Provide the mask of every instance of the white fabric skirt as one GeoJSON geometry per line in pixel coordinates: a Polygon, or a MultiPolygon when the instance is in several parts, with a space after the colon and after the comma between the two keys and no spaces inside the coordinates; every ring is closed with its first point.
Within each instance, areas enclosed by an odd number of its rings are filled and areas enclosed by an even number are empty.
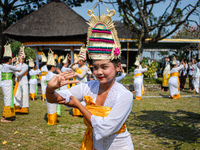
{"type": "Polygon", "coordinates": [[[134,86],[135,94],[137,97],[141,97],[141,88],[143,85],[143,81],[141,77],[139,76],[135,78],[134,81],[134,86]]]}
{"type": "Polygon", "coordinates": [[[36,84],[30,84],[30,93],[36,93],[36,84]]]}
{"type": "Polygon", "coordinates": [[[57,112],[57,104],[55,103],[50,103],[46,101],[47,109],[47,113],[49,114],[53,114],[57,112]]]}
{"type": "Polygon", "coordinates": [[[179,88],[178,81],[178,77],[173,76],[171,77],[170,78],[168,82],[170,94],[172,97],[172,95],[176,95],[180,93],[180,91],[178,91],[178,86],[179,88]]]}
{"type": "MultiPolygon", "coordinates": [[[[4,105],[6,106],[10,106],[11,102],[11,86],[2,86],[1,89],[2,87],[2,91],[4,98],[4,105]]],[[[14,95],[13,96],[14,98],[14,95]]]]}

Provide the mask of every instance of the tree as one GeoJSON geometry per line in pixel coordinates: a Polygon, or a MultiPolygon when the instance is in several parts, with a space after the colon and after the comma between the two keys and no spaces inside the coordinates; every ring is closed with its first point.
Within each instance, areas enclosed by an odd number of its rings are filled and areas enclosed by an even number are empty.
{"type": "Polygon", "coordinates": [[[144,50],[145,45],[152,43],[154,43],[165,38],[166,38],[171,35],[183,24],[187,21],[188,21],[189,16],[196,10],[196,8],[200,6],[200,1],[198,0],[197,1],[195,5],[188,4],[188,5],[183,8],[179,8],[179,4],[181,3],[181,0],[170,0],[166,2],[170,2],[169,3],[166,8],[163,14],[162,14],[158,17],[156,17],[153,13],[155,7],[154,6],[159,3],[164,2],[166,3],[165,0],[131,0],[133,1],[125,0],[117,0],[117,2],[119,6],[119,12],[122,14],[124,23],[130,28],[131,32],[135,32],[137,34],[138,38],[138,55],[142,56],[143,48],[144,50]]]}
{"type": "Polygon", "coordinates": [[[184,25],[183,26],[180,30],[170,37],[174,38],[172,39],[200,39],[200,29],[199,29],[200,27],[196,26],[190,26],[189,23],[187,23],[184,25]]]}

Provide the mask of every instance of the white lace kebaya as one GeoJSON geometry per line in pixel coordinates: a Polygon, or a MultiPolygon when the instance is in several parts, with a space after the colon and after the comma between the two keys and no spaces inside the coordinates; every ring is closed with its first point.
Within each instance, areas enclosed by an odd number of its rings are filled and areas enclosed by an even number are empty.
{"type": "MultiPolygon", "coordinates": [[[[131,111],[133,102],[133,94],[129,91],[122,85],[116,82],[115,82],[113,86],[111,88],[105,101],[104,106],[110,107],[112,108],[108,116],[103,118],[103,117],[91,115],[91,122],[93,129],[93,146],[95,149],[102,150],[108,150],[106,149],[113,150],[124,150],[122,149],[130,150],[134,149],[130,135],[126,128],[125,132],[118,134],[113,134],[116,132],[120,129],[128,117],[131,111]]],[[[57,93],[65,99],[65,101],[70,101],[70,96],[74,96],[75,97],[80,101],[84,101],[83,96],[87,95],[92,97],[94,102],[96,102],[96,99],[98,94],[99,86],[99,81],[89,81],[91,82],[82,83],[71,88],[72,89],[56,91],[57,93]]]]}

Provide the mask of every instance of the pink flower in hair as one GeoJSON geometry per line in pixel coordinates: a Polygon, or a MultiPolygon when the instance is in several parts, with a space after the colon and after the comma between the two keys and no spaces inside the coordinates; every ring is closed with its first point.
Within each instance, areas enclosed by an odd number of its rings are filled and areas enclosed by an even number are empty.
{"type": "Polygon", "coordinates": [[[117,46],[117,48],[115,48],[114,53],[115,56],[118,56],[120,54],[120,50],[117,46]]]}

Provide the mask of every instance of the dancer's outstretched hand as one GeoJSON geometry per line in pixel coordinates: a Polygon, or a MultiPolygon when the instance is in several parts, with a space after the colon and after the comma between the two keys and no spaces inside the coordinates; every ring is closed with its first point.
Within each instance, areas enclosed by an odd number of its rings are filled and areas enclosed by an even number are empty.
{"type": "Polygon", "coordinates": [[[46,90],[48,90],[45,92],[49,93],[47,92],[52,92],[57,89],[67,84],[70,84],[77,83],[80,81],[67,81],[67,80],[72,78],[78,75],[74,73],[76,72],[70,71],[71,72],[66,71],[66,72],[61,73],[53,77],[48,83],[46,90]]]}

